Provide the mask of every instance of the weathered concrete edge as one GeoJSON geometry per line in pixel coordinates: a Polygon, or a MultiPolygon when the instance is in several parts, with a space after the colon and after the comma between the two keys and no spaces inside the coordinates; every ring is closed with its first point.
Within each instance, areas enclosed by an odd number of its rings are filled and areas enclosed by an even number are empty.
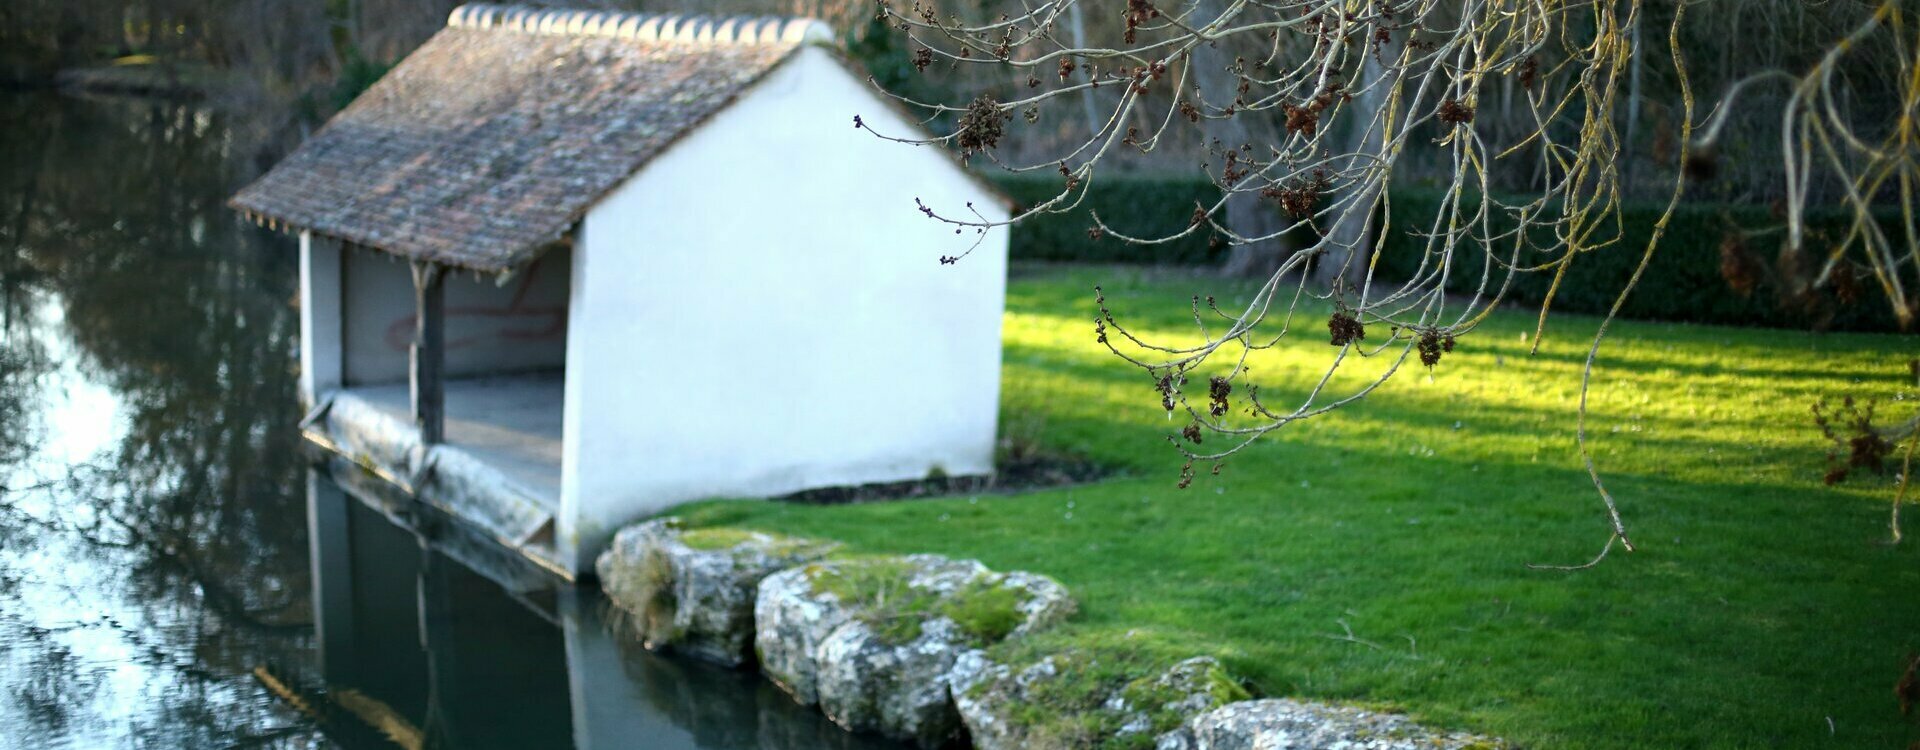
{"type": "Polygon", "coordinates": [[[557,501],[519,484],[494,467],[453,445],[423,445],[416,427],[351,393],[334,391],[301,428],[308,441],[377,476],[419,500],[473,524],[496,541],[571,582],[575,574],[559,563],[552,546],[553,510],[557,501]]]}

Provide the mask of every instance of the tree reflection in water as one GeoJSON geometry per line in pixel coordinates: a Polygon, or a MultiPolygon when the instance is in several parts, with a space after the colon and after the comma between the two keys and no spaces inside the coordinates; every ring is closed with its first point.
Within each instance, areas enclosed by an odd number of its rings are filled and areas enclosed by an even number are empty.
{"type": "Polygon", "coordinates": [[[517,574],[488,556],[510,554],[463,537],[451,522],[362,486],[357,492],[409,523],[400,527],[311,470],[299,441],[294,393],[297,259],[290,239],[245,224],[224,207],[225,197],[286,146],[286,135],[252,125],[272,118],[181,104],[0,95],[0,300],[0,746],[306,747],[391,745],[397,735],[414,747],[516,747],[594,744],[673,749],[858,750],[893,746],[847,734],[754,675],[649,655],[606,629],[597,596],[517,574]],[[323,710],[303,713],[282,699],[289,694],[323,710]],[[309,554],[326,574],[315,584],[309,554]]]}
{"type": "Polygon", "coordinates": [[[297,739],[309,730],[302,719],[263,696],[248,671],[259,662],[301,664],[312,643],[302,472],[294,414],[295,260],[284,239],[239,222],[222,202],[273,145],[231,113],[178,103],[9,96],[0,103],[0,252],[0,598],[0,726],[31,726],[34,735],[86,745],[156,744],[208,746],[297,739]]]}

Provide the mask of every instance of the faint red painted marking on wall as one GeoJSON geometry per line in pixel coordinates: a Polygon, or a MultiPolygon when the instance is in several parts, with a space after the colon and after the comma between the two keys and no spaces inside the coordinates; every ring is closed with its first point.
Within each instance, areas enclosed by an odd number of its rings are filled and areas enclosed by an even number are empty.
{"type": "MultiPolygon", "coordinates": [[[[544,321],[544,325],[530,328],[498,328],[479,334],[445,341],[445,349],[452,350],[497,340],[522,341],[549,340],[565,332],[567,310],[565,306],[532,306],[526,301],[536,277],[546,262],[542,259],[529,266],[518,281],[512,297],[505,306],[468,305],[450,306],[445,310],[450,330],[452,321],[462,318],[481,318],[511,321],[521,320],[544,321]]],[[[397,319],[388,326],[384,338],[390,349],[397,352],[407,351],[411,345],[418,314],[410,314],[397,319]]]]}

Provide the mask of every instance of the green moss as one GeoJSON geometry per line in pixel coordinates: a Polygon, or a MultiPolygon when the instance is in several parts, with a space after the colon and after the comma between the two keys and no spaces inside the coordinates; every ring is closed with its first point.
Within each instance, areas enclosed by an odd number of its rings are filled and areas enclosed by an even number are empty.
{"type": "Polygon", "coordinates": [[[684,530],[680,535],[680,542],[691,549],[709,551],[731,548],[752,540],[756,533],[747,530],[725,527],[714,527],[684,530]]]}
{"type": "MultiPolygon", "coordinates": [[[[1125,721],[1116,714],[1105,709],[1104,705],[1115,689],[1144,674],[1149,668],[1128,654],[1102,654],[1082,649],[1074,649],[1051,656],[1055,673],[1052,677],[1035,681],[1028,687],[1027,700],[1014,708],[1008,718],[1017,726],[1025,727],[1031,736],[1065,740],[1078,737],[1094,737],[1110,735],[1125,721]]],[[[1015,673],[1035,662],[1010,662],[1021,666],[1014,669],[1015,673]]]]}
{"type": "Polygon", "coordinates": [[[814,594],[831,595],[846,603],[869,603],[882,598],[894,588],[905,588],[905,581],[912,568],[904,558],[880,556],[840,557],[828,563],[817,563],[806,566],[804,572],[814,594]]]}
{"type": "Polygon", "coordinates": [[[1119,692],[1127,704],[1138,710],[1145,711],[1152,723],[1152,730],[1147,734],[1154,736],[1174,728],[1186,719],[1189,715],[1167,708],[1171,704],[1186,699],[1195,692],[1192,688],[1196,686],[1209,697],[1209,707],[1216,707],[1251,698],[1249,692],[1218,663],[1205,665],[1204,671],[1190,679],[1168,681],[1157,675],[1144,676],[1130,682],[1119,692]]]}
{"type": "MultiPolygon", "coordinates": [[[[1028,682],[1024,698],[1011,706],[1007,718],[1024,733],[1030,746],[1040,748],[1098,748],[1102,750],[1133,750],[1152,747],[1155,736],[1173,728],[1186,717],[1163,707],[1188,693],[1158,683],[1160,678],[1192,653],[1169,652],[1161,635],[1138,630],[1116,639],[1083,633],[1078,637],[1059,631],[1047,631],[1033,637],[1004,642],[990,649],[993,660],[1010,666],[1013,679],[1043,661],[1052,663],[1052,675],[1028,682]],[[1118,694],[1136,711],[1144,711],[1152,723],[1150,731],[1118,734],[1136,714],[1110,709],[1107,703],[1118,694]]],[[[1250,697],[1247,691],[1225,670],[1216,665],[1200,676],[1216,706],[1250,697]]],[[[977,699],[995,688],[990,684],[976,684],[968,693],[977,699]]]]}
{"type": "Polygon", "coordinates": [[[998,576],[989,576],[976,579],[940,601],[936,609],[937,614],[951,618],[974,645],[985,645],[998,642],[1009,636],[1025,619],[1020,609],[1028,600],[1025,590],[1003,585],[998,576]]]}
{"type": "Polygon", "coordinates": [[[741,553],[750,551],[764,554],[776,559],[811,559],[823,556],[839,545],[832,542],[760,532],[725,526],[710,526],[688,529],[676,526],[680,531],[679,541],[688,548],[698,551],[713,551],[734,550],[741,553]]]}
{"type": "Polygon", "coordinates": [[[815,594],[830,594],[840,601],[858,608],[856,618],[870,627],[882,641],[897,645],[911,641],[921,635],[921,626],[938,602],[936,594],[906,585],[915,568],[907,559],[896,557],[855,557],[837,560],[830,564],[809,566],[806,573],[815,594]]]}
{"type": "Polygon", "coordinates": [[[630,626],[636,636],[651,649],[676,642],[684,634],[674,625],[678,603],[673,584],[674,575],[672,567],[665,557],[651,551],[641,557],[633,574],[634,584],[630,600],[618,603],[628,611],[630,626]]]}
{"type": "Polygon", "coordinates": [[[883,641],[896,645],[918,638],[926,621],[939,617],[951,618],[970,645],[985,646],[1004,640],[1025,619],[1019,608],[1027,601],[1025,591],[1002,584],[1003,578],[997,575],[982,576],[945,595],[907,585],[919,566],[901,557],[850,557],[804,568],[815,594],[828,594],[861,610],[855,617],[870,626],[883,641]]]}

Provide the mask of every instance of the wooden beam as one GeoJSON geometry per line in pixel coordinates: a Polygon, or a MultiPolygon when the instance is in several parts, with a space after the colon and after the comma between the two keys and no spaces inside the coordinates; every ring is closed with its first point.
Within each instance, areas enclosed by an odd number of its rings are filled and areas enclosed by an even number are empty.
{"type": "Polygon", "coordinates": [[[410,354],[410,386],[413,415],[423,444],[432,445],[444,442],[444,341],[444,267],[429,262],[413,261],[411,266],[415,289],[416,317],[415,333],[410,354]]]}

